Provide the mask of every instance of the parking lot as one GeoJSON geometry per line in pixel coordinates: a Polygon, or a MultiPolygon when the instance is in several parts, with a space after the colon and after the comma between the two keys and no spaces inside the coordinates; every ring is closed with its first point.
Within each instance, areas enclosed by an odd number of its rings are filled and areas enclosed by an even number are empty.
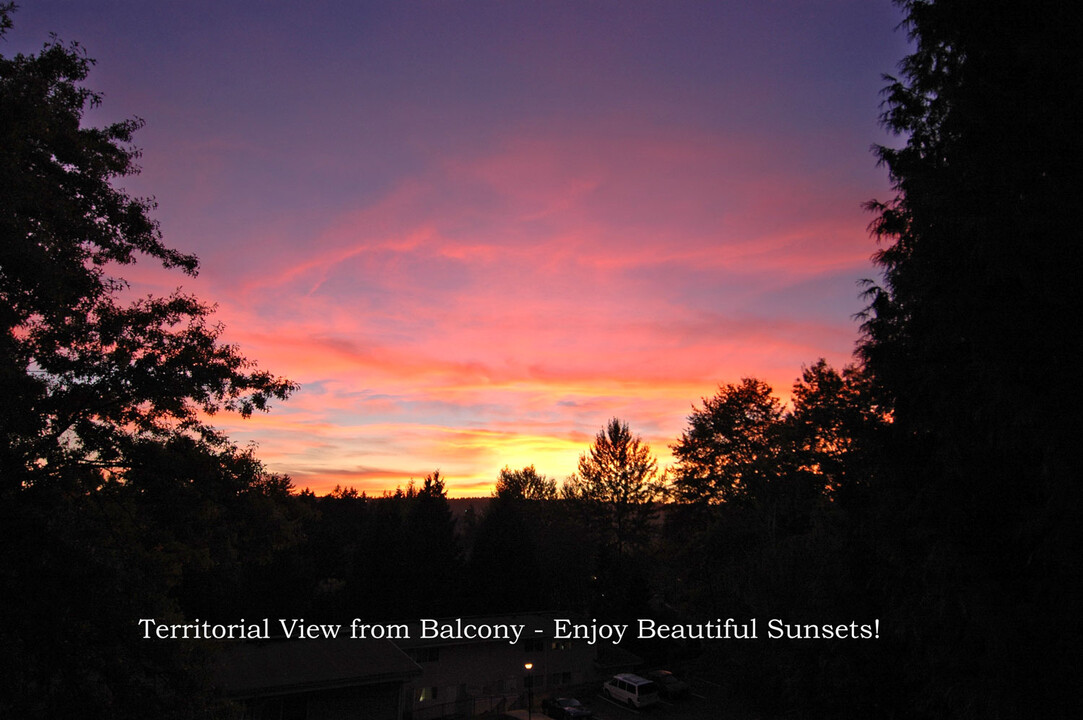
{"type": "MultiPolygon", "coordinates": [[[[671,718],[685,720],[774,720],[771,716],[760,714],[749,708],[736,706],[726,700],[723,688],[708,681],[684,678],[691,687],[691,695],[676,701],[661,700],[656,704],[640,709],[631,708],[606,699],[600,692],[600,688],[592,688],[596,694],[582,691],[574,695],[591,710],[597,720],[665,720],[671,718]]],[[[545,716],[536,709],[531,716],[539,720],[545,716]]]]}

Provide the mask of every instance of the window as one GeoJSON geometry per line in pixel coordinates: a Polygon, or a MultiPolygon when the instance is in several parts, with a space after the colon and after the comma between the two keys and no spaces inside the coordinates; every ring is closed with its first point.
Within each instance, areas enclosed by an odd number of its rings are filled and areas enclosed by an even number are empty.
{"type": "Polygon", "coordinates": [[[545,641],[542,639],[527,639],[523,641],[523,648],[525,652],[543,652],[545,645],[545,641]]]}
{"type": "Polygon", "coordinates": [[[425,687],[417,689],[416,698],[416,702],[422,702],[436,700],[438,695],[438,686],[432,686],[430,687],[425,687]]]}
{"type": "Polygon", "coordinates": [[[555,672],[550,675],[549,682],[550,687],[556,687],[571,684],[571,672],[555,672]]]}
{"type": "Polygon", "coordinates": [[[553,640],[550,645],[550,650],[566,650],[571,648],[572,644],[572,640],[553,640]]]}

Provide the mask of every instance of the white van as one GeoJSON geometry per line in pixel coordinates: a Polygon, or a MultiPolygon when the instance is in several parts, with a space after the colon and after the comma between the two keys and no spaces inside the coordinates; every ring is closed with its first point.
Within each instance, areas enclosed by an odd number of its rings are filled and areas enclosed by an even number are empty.
{"type": "Polygon", "coordinates": [[[643,707],[657,702],[659,698],[657,685],[652,681],[630,673],[623,673],[615,676],[603,684],[603,692],[606,697],[616,702],[624,703],[634,707],[643,707]]]}

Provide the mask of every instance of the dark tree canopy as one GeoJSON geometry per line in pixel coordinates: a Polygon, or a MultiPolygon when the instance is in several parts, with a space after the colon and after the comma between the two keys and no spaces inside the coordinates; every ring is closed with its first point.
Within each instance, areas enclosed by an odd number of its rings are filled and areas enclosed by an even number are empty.
{"type": "Polygon", "coordinates": [[[673,454],[677,461],[672,482],[675,496],[681,501],[710,503],[744,501],[753,502],[764,499],[767,488],[780,474],[780,463],[784,454],[782,424],[784,409],[768,384],[752,378],[746,378],[739,383],[722,386],[714,397],[703,399],[701,408],[695,409],[689,418],[688,427],[673,447],[673,454]]]}
{"type": "MultiPolygon", "coordinates": [[[[138,642],[130,628],[137,617],[177,617],[209,609],[226,612],[249,571],[294,540],[286,511],[290,480],[267,473],[250,450],[240,450],[203,419],[223,409],[247,415],[291,394],[294,384],[261,370],[221,338],[222,329],[211,320],[212,307],[179,291],[167,297],[131,298],[120,272],[140,257],[194,276],[198,261],[163,244],[150,200],[131,197],[114,183],[138,171],[132,137],[142,122],[133,119],[102,128],[85,126],[84,113],[102,99],[83,85],[93,63],[78,45],[52,40],[37,55],[0,56],[0,407],[0,589],[12,601],[0,632],[0,715],[16,717],[192,717],[206,709],[197,652],[138,642]]],[[[12,4],[0,5],[0,36],[11,27],[12,4]]]]}
{"type": "Polygon", "coordinates": [[[806,369],[792,387],[793,408],[787,419],[788,430],[800,471],[812,477],[807,480],[832,499],[845,504],[864,495],[875,483],[875,459],[883,432],[890,424],[890,415],[876,402],[871,375],[860,365],[850,365],[839,371],[822,359],[806,369]]]}
{"type": "MultiPolygon", "coordinates": [[[[757,515],[773,537],[776,532],[800,532],[824,505],[851,500],[870,485],[872,458],[885,417],[873,402],[867,374],[853,366],[838,372],[822,359],[804,371],[792,388],[793,408],[788,410],[765,382],[752,378],[722,386],[714,397],[704,399],[688,418],[688,426],[672,448],[676,463],[671,472],[671,493],[678,502],[690,504],[701,510],[726,503],[731,518],[739,507],[749,519],[757,515]]],[[[708,512],[703,519],[728,515],[708,512]]]]}
{"type": "Polygon", "coordinates": [[[1074,35],[1079,16],[1074,4],[1048,1],[1020,3],[956,1],[902,3],[916,51],[902,62],[900,78],[890,77],[882,123],[906,142],[902,147],[877,149],[897,192],[891,200],[869,204],[877,215],[873,227],[883,246],[875,258],[884,272],[882,285],[872,287],[861,350],[904,422],[942,434],[951,423],[954,435],[972,435],[973,424],[1011,423],[1003,440],[1022,433],[1028,443],[1038,426],[1054,416],[1070,375],[1064,321],[1081,305],[1079,230],[1073,209],[1081,186],[1077,160],[1081,152],[1078,72],[1083,69],[1074,35]]]}
{"type": "Polygon", "coordinates": [[[407,556],[415,559],[405,578],[402,590],[418,614],[449,612],[448,600],[459,596],[457,585],[460,581],[461,546],[455,530],[456,522],[447,499],[445,484],[439,470],[426,477],[416,495],[407,518],[411,530],[404,541],[407,556]]]}
{"type": "Polygon", "coordinates": [[[494,497],[530,500],[554,500],[557,496],[556,481],[538,473],[534,466],[530,465],[520,470],[512,470],[507,467],[501,470],[494,491],[494,497]]]}
{"type": "Polygon", "coordinates": [[[1079,4],[1047,0],[1025,3],[966,0],[900,1],[914,48],[888,86],[883,121],[903,142],[877,150],[896,190],[893,199],[870,203],[882,248],[876,257],[884,278],[871,288],[861,351],[882,401],[893,410],[892,436],[881,491],[885,533],[893,533],[898,561],[913,574],[899,583],[914,590],[892,598],[921,630],[906,629],[921,639],[913,652],[928,673],[913,681],[930,716],[1017,716],[1059,699],[1079,669],[1079,616],[1066,608],[1080,605],[1079,543],[1080,485],[1077,344],[1073,322],[1083,302],[1083,257],[1077,212],[1081,186],[1083,103],[1079,4]]]}
{"type": "Polygon", "coordinates": [[[101,128],[83,126],[83,114],[102,99],[82,85],[93,63],[78,46],[53,41],[37,55],[0,58],[0,244],[0,389],[6,401],[0,415],[5,491],[61,478],[92,489],[110,479],[121,479],[140,441],[165,439],[178,432],[193,434],[216,446],[223,441],[200,418],[200,414],[232,409],[246,415],[265,408],[271,398],[285,398],[295,386],[253,366],[235,347],[220,342],[221,328],[209,319],[213,308],[186,294],[125,300],[126,282],[115,273],[141,256],[195,275],[197,258],[166,247],[152,215],[153,201],[132,197],[112,184],[137,171],[138,151],[129,143],[142,121],[129,120],[101,128]]]}
{"type": "Polygon", "coordinates": [[[650,521],[656,512],[655,502],[660,498],[663,485],[658,476],[657,462],[646,442],[631,433],[628,424],[614,417],[598,435],[588,452],[580,456],[577,473],[567,480],[562,490],[564,497],[578,503],[587,513],[604,546],[611,547],[618,557],[644,544],[650,521]]]}

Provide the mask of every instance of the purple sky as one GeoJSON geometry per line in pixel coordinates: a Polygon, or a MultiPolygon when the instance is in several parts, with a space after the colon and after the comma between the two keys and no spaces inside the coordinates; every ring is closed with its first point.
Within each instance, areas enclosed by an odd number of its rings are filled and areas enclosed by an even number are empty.
{"type": "Polygon", "coordinates": [[[88,84],[106,95],[94,124],[139,115],[143,174],[122,183],[135,194],[156,196],[166,243],[202,258],[202,274],[194,281],[145,266],[129,273],[140,291],[167,292],[179,284],[218,304],[228,338],[268,369],[303,383],[295,398],[252,421],[218,419],[239,443],[256,442],[267,465],[322,493],[339,482],[377,493],[440,468],[452,494],[487,494],[501,467],[530,465],[562,480],[610,416],[625,419],[665,462],[694,402],[747,375],[765,378],[784,396],[803,366],[822,356],[843,365],[857,338],[858,280],[874,275],[864,201],[889,195],[886,176],[868,148],[891,139],[877,126],[882,78],[908,50],[899,12],[885,0],[802,2],[536,2],[162,2],[25,0],[2,47],[5,55],[38,50],[50,32],[81,43],[98,62],[88,84]]]}

